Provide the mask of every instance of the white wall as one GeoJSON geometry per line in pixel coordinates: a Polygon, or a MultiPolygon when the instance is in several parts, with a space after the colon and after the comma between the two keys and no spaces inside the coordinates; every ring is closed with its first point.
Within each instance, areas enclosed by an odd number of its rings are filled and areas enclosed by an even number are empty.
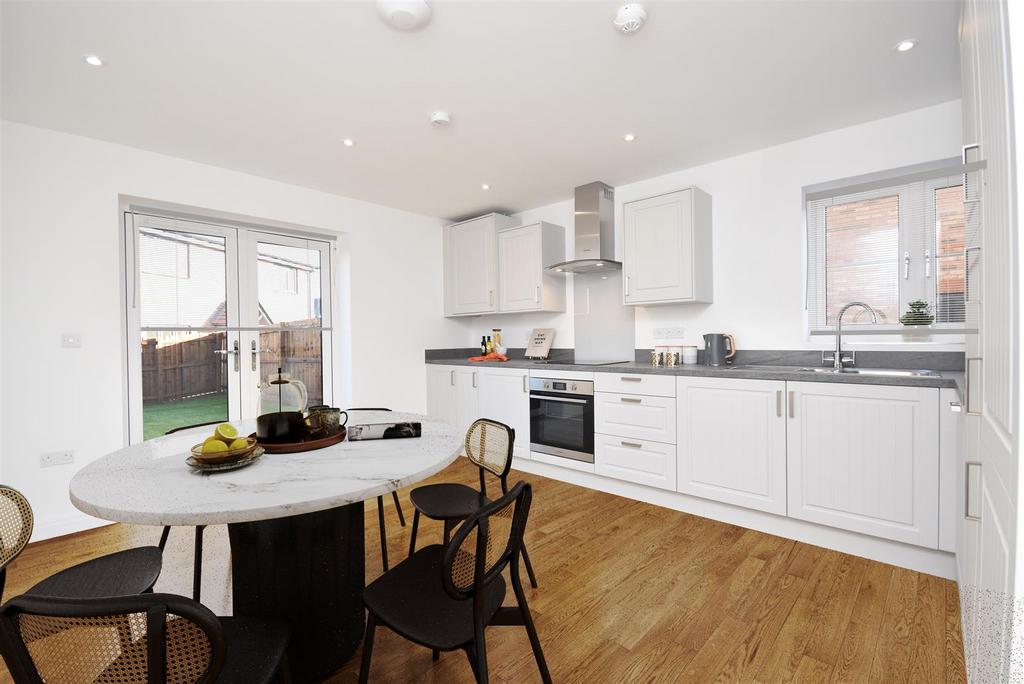
{"type": "Polygon", "coordinates": [[[2,125],[2,234],[0,238],[0,287],[3,324],[0,334],[3,415],[0,460],[4,481],[26,492],[37,514],[37,539],[79,529],[86,523],[67,498],[71,474],[89,462],[123,445],[121,283],[119,193],[344,233],[341,270],[349,274],[350,292],[339,293],[339,302],[350,303],[351,347],[338,340],[335,386],[352,390],[335,401],[424,410],[423,348],[447,344],[455,327],[442,318],[441,233],[439,220],[135,149],[5,121],[2,125]],[[37,465],[41,453],[67,449],[75,451],[75,464],[42,469],[37,465]],[[81,349],[61,349],[61,332],[80,332],[83,342],[81,349]]]}
{"type": "MultiPolygon", "coordinates": [[[[809,337],[806,332],[804,307],[805,237],[801,193],[803,186],[959,155],[961,142],[960,101],[951,102],[811,137],[656,177],[616,187],[617,258],[622,257],[622,203],[695,185],[712,195],[714,244],[714,304],[636,307],[636,347],[654,347],[653,329],[657,327],[684,326],[688,343],[696,344],[705,332],[733,332],[741,349],[824,349],[833,344],[831,337],[809,337]]],[[[556,327],[556,346],[572,347],[572,309],[567,314],[486,316],[461,320],[463,344],[476,345],[480,336],[493,327],[502,327],[511,346],[518,346],[532,327],[556,327]]],[[[564,225],[569,231],[568,248],[572,254],[572,199],[522,213],[524,223],[541,219],[564,225]]],[[[962,349],[962,344],[937,336],[923,346],[935,349],[962,349]]],[[[880,348],[882,339],[850,338],[850,346],[880,348]]],[[[897,339],[894,344],[908,346],[897,339]]]]}

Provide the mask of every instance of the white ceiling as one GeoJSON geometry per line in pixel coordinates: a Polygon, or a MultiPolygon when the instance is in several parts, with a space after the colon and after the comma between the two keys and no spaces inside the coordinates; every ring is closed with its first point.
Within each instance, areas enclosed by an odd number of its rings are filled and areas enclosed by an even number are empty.
{"type": "Polygon", "coordinates": [[[611,24],[618,2],[433,2],[433,21],[417,33],[401,33],[378,21],[373,3],[9,2],[2,3],[2,117],[111,141],[440,217],[467,216],[493,208],[520,210],[569,197],[573,186],[598,179],[614,185],[959,97],[956,0],[905,1],[720,1],[646,3],[649,24],[633,36],[620,35],[611,24]],[[427,119],[435,108],[451,111],[451,128],[434,130],[427,119]],[[900,55],[892,47],[906,36],[920,39],[917,49],[900,55]],[[107,64],[97,69],[83,64],[82,54],[99,54],[107,64]],[[633,144],[622,141],[628,131],[638,135],[633,144]],[[351,149],[341,145],[345,136],[357,140],[351,149]]]}

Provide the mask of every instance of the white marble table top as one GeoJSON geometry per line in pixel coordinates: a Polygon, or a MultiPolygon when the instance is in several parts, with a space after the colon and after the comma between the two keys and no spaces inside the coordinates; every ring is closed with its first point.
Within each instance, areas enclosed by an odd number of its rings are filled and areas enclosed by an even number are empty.
{"type": "MultiPolygon", "coordinates": [[[[393,412],[352,411],[348,424],[400,421],[420,421],[423,435],[419,438],[343,442],[320,450],[291,454],[265,454],[255,463],[239,470],[208,474],[198,473],[185,464],[190,448],[211,433],[211,427],[202,427],[148,440],[107,455],[81,469],[70,482],[70,498],[76,507],[87,514],[110,521],[139,524],[185,526],[256,521],[314,512],[363,501],[425,479],[443,469],[457,458],[463,438],[447,424],[416,414],[393,412]]],[[[242,434],[252,434],[256,429],[254,420],[232,421],[242,434]]]]}

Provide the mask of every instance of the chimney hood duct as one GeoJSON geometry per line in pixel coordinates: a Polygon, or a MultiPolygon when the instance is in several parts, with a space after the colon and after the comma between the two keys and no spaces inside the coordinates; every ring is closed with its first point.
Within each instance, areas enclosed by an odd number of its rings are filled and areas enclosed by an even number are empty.
{"type": "Polygon", "coordinates": [[[614,189],[602,182],[593,182],[576,188],[574,192],[575,204],[575,242],[574,259],[549,266],[548,270],[559,273],[603,273],[621,270],[621,263],[615,260],[614,215],[614,189]]]}

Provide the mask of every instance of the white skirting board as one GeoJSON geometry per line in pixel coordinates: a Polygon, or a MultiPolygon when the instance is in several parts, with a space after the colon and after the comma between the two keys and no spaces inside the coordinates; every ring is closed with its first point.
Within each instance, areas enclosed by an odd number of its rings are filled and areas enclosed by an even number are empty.
{"type": "MultiPolygon", "coordinates": [[[[114,524],[110,521],[102,520],[83,513],[34,525],[31,541],[32,543],[87,530],[114,524]]],[[[158,532],[155,540],[159,537],[158,532]]]]}
{"type": "Polygon", "coordinates": [[[516,459],[512,468],[624,497],[763,532],[905,568],[953,580],[957,579],[956,561],[953,554],[860,534],[759,511],[755,511],[696,497],[617,480],[532,460],[516,459]]]}

